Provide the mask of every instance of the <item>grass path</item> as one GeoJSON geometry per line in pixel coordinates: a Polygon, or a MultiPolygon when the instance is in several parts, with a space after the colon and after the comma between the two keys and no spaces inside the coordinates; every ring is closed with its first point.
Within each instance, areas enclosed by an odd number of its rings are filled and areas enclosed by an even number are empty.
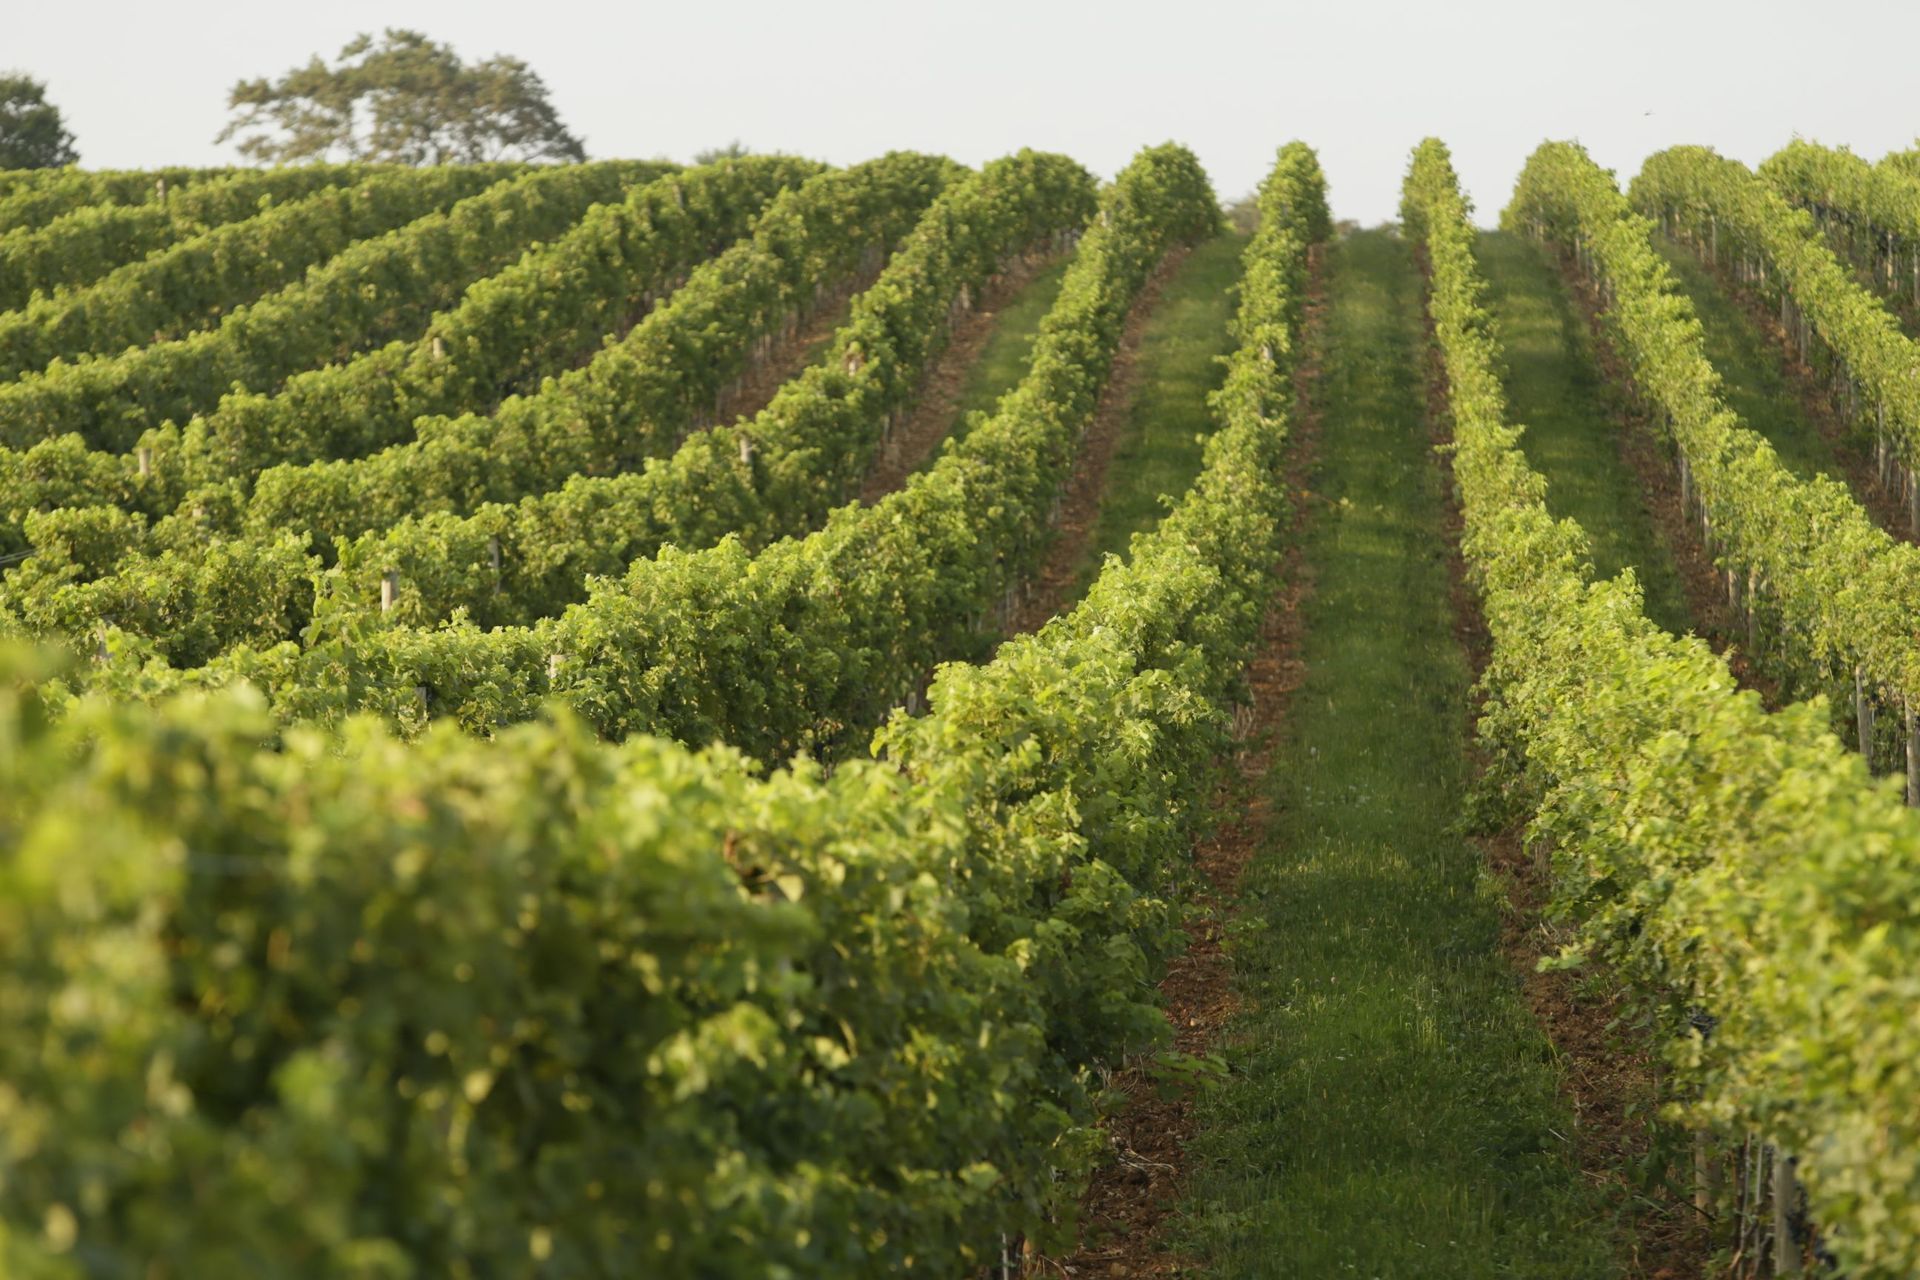
{"type": "Polygon", "coordinates": [[[860,489],[860,501],[870,504],[904,485],[912,474],[932,464],[946,446],[962,438],[974,423],[1025,376],[1042,320],[1058,298],[1069,260],[1064,257],[1030,275],[1022,272],[1005,277],[982,298],[979,308],[963,316],[948,336],[948,344],[921,385],[918,399],[877,453],[860,489]]]}
{"type": "Polygon", "coordinates": [[[1144,335],[1139,355],[1140,385],[1115,450],[1099,513],[1077,568],[1077,594],[1088,588],[1108,553],[1124,553],[1133,534],[1156,525],[1167,509],[1162,497],[1176,498],[1189,488],[1201,469],[1204,437],[1215,428],[1206,398],[1223,380],[1224,368],[1218,361],[1234,349],[1228,328],[1237,300],[1230,290],[1240,278],[1247,236],[1230,232],[1198,245],[1170,277],[1144,335]]]}
{"type": "Polygon", "coordinates": [[[1106,552],[1125,552],[1133,533],[1156,525],[1168,508],[1162,497],[1179,498],[1199,475],[1206,437],[1215,427],[1206,397],[1225,375],[1218,358],[1232,350],[1228,326],[1236,300],[1229,290],[1239,277],[1246,236],[1225,230],[1164,262],[1138,301],[1100,403],[1081,438],[1074,466],[1063,490],[1049,548],[1007,624],[1008,635],[1034,630],[1078,600],[1100,569],[1106,552]]]}
{"type": "Polygon", "coordinates": [[[1723,379],[1725,400],[1745,424],[1771,442],[1782,460],[1798,477],[1826,474],[1844,482],[1847,477],[1833,446],[1806,413],[1797,390],[1783,370],[1781,351],[1698,260],[1686,248],[1657,235],[1654,243],[1672,270],[1680,293],[1691,299],[1703,327],[1707,357],[1723,379]]]}
{"type": "Polygon", "coordinates": [[[1672,553],[1661,538],[1642,486],[1622,458],[1616,438],[1621,426],[1608,407],[1614,393],[1595,362],[1585,321],[1575,310],[1557,268],[1538,244],[1517,234],[1491,232],[1478,237],[1477,256],[1507,362],[1505,382],[1512,420],[1527,426],[1522,443],[1529,462],[1549,480],[1548,505],[1554,516],[1575,519],[1587,533],[1598,575],[1609,578],[1630,566],[1642,585],[1648,616],[1669,630],[1684,634],[1693,625],[1672,553]]]}
{"type": "Polygon", "coordinates": [[[1299,620],[1303,675],[1266,779],[1273,819],[1244,883],[1232,951],[1242,1009],[1225,1042],[1232,1078],[1202,1102],[1183,1243],[1219,1276],[1602,1277],[1612,1273],[1607,1221],[1570,1164],[1550,1047],[1523,1004],[1516,975],[1499,952],[1500,906],[1475,849],[1456,830],[1469,777],[1466,748],[1469,673],[1451,604],[1441,484],[1424,420],[1419,280],[1407,245],[1381,232],[1366,232],[1333,248],[1321,441],[1302,553],[1312,585],[1299,620]]]}
{"type": "Polygon", "coordinates": [[[1063,255],[1059,260],[1039,273],[1001,306],[995,316],[993,332],[961,384],[947,438],[956,441],[966,436],[973,413],[990,414],[1001,397],[1015,386],[1026,373],[1041,322],[1058,297],[1071,256],[1063,255]]]}

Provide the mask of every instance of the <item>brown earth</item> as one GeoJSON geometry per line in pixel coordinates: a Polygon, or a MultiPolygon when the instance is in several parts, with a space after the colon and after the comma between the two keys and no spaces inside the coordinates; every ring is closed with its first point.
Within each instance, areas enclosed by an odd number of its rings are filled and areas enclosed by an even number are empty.
{"type": "Polygon", "coordinates": [[[820,350],[847,317],[847,301],[856,293],[870,286],[880,273],[876,270],[861,273],[818,301],[789,331],[782,332],[720,398],[710,421],[727,424],[739,417],[754,417],[769,404],[782,385],[803,372],[818,357],[820,350]]]}

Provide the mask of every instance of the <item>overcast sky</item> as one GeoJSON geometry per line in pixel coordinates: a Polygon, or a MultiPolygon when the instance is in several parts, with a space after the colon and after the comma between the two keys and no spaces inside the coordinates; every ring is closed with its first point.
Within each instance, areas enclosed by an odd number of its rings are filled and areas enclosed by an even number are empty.
{"type": "Polygon", "coordinates": [[[1337,214],[1371,222],[1393,217],[1408,149],[1429,132],[1448,141],[1484,222],[1496,217],[1528,152],[1544,138],[1576,138],[1627,178],[1649,152],[1680,142],[1705,142],[1752,164],[1798,133],[1874,156],[1912,143],[1920,123],[1920,6],[1903,0],[1827,3],[1486,0],[1422,3],[1057,3],[1046,0],[981,0],[941,5],[860,0],[586,3],[576,0],[343,0],[289,5],[268,0],[81,0],[66,4],[13,0],[0,25],[0,62],[46,79],[88,166],[234,163],[232,146],[216,146],[228,88],[241,77],[276,76],[317,52],[330,56],[358,31],[414,26],[473,59],[506,52],[530,61],[593,156],[679,156],[738,137],[751,146],[843,162],[908,147],[976,163],[1024,146],[1063,151],[1108,176],[1139,146],[1174,138],[1195,148],[1225,199],[1253,188],[1280,142],[1303,137],[1320,151],[1337,214]]]}

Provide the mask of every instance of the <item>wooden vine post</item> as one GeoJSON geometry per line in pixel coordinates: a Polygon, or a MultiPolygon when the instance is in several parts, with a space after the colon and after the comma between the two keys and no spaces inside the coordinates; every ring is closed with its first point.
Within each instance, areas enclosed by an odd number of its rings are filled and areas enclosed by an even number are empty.
{"type": "Polygon", "coordinates": [[[1773,1270],[1775,1276],[1798,1275],[1801,1271],[1801,1251],[1793,1235],[1792,1210],[1798,1191],[1794,1168],[1794,1160],[1776,1147],[1772,1149],[1772,1216],[1773,1270]]]}
{"type": "Polygon", "coordinates": [[[1855,667],[1855,688],[1856,720],[1859,752],[1865,757],[1870,774],[1873,766],[1872,750],[1874,726],[1874,711],[1866,687],[1864,668],[1855,667]]]}
{"type": "Polygon", "coordinates": [[[1920,807],[1920,715],[1916,714],[1913,703],[1909,700],[1904,707],[1904,725],[1906,736],[1906,770],[1907,774],[1906,801],[1909,806],[1920,807]]]}

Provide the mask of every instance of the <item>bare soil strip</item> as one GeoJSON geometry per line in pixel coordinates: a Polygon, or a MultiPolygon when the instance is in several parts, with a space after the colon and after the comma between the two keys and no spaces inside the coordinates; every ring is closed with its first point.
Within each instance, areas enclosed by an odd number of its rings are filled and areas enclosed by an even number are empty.
{"type": "Polygon", "coordinates": [[[880,272],[863,273],[817,304],[810,315],[799,322],[789,334],[782,335],[771,346],[766,355],[749,368],[721,398],[713,422],[728,423],[740,417],[754,417],[768,405],[781,387],[812,364],[848,316],[853,295],[869,286],[880,272]]]}

